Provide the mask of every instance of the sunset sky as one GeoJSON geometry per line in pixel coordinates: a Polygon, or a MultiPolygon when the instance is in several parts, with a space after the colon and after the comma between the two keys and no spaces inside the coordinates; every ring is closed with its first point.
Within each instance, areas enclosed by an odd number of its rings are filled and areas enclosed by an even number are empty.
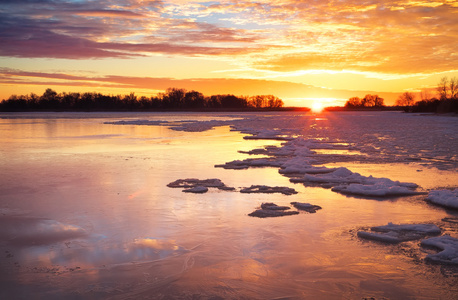
{"type": "Polygon", "coordinates": [[[59,92],[99,92],[109,94],[127,94],[134,91],[137,95],[151,96],[170,87],[201,91],[204,95],[220,94],[251,95],[272,94],[283,99],[287,106],[309,106],[318,100],[325,105],[342,105],[349,97],[375,93],[385,98],[385,104],[393,104],[398,94],[407,91],[417,92],[424,88],[434,88],[442,77],[458,77],[458,1],[410,1],[402,0],[372,1],[342,0],[204,1],[79,0],[0,0],[0,100],[15,94],[43,93],[48,86],[59,92]]]}

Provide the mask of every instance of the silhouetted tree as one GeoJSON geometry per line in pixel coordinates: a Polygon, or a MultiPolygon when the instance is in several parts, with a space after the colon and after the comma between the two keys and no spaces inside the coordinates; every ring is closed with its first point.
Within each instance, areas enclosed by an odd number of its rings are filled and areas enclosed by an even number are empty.
{"type": "Polygon", "coordinates": [[[451,78],[449,84],[450,98],[453,99],[457,100],[458,98],[458,79],[456,77],[452,77],[454,78],[451,78]]]}
{"type": "MultiPolygon", "coordinates": [[[[104,95],[100,93],[63,93],[59,94],[51,89],[47,89],[41,97],[34,94],[23,96],[12,95],[6,100],[0,101],[0,111],[54,110],[98,111],[148,110],[181,109],[200,109],[209,108],[244,109],[249,107],[248,97],[239,97],[232,95],[214,95],[210,97],[205,97],[202,93],[195,91],[186,92],[184,89],[170,88],[165,92],[150,98],[143,96],[139,98],[133,93],[122,96],[104,95]]],[[[269,95],[265,96],[253,96],[253,99],[258,99],[259,104],[259,108],[269,107],[270,108],[278,108],[283,106],[283,101],[275,96],[269,95]]]]}
{"type": "Polygon", "coordinates": [[[180,108],[182,107],[184,98],[186,91],[185,89],[172,88],[168,88],[163,96],[164,106],[168,108],[180,108]]]}
{"type": "Polygon", "coordinates": [[[396,101],[396,105],[398,106],[402,106],[409,107],[415,104],[415,96],[413,93],[409,92],[405,92],[401,95],[400,95],[396,101]]]}
{"type": "Polygon", "coordinates": [[[205,104],[205,100],[204,95],[199,92],[195,91],[191,91],[184,94],[184,107],[187,108],[203,108],[205,104]]]}
{"type": "Polygon", "coordinates": [[[269,108],[279,108],[283,106],[284,105],[283,101],[279,98],[272,95],[268,95],[266,96],[268,105],[269,108]]]}
{"type": "Polygon", "coordinates": [[[449,89],[448,84],[448,79],[447,77],[443,77],[438,84],[436,89],[438,93],[440,100],[444,100],[448,98],[448,93],[449,89]]]}
{"type": "Polygon", "coordinates": [[[362,106],[361,101],[362,100],[358,97],[352,97],[346,102],[345,107],[349,108],[353,108],[360,107],[362,106]]]}
{"type": "Polygon", "coordinates": [[[374,95],[368,94],[362,99],[361,103],[363,107],[380,107],[384,106],[384,99],[379,97],[378,95],[374,95]]]}

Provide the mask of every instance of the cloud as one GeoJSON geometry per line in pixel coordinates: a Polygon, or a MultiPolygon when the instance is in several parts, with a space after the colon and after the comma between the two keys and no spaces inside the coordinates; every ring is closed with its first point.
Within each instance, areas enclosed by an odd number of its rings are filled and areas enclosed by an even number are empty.
{"type": "Polygon", "coordinates": [[[305,0],[211,1],[172,1],[106,0],[98,1],[9,0],[0,2],[0,55],[7,57],[41,57],[75,59],[124,58],[162,54],[180,56],[224,56],[248,67],[283,72],[311,69],[347,70],[396,73],[439,72],[457,68],[458,39],[458,23],[456,17],[458,10],[458,1],[389,0],[385,1],[330,0],[324,1],[305,0]]]}
{"type": "Polygon", "coordinates": [[[113,75],[103,76],[81,76],[62,73],[30,72],[19,70],[0,68],[0,84],[33,85],[40,85],[45,87],[62,86],[105,88],[120,88],[124,90],[135,91],[137,90],[150,91],[152,95],[158,91],[163,91],[170,87],[183,88],[187,90],[196,90],[208,96],[218,94],[250,95],[271,94],[284,99],[328,98],[345,99],[355,96],[362,97],[368,93],[377,94],[389,101],[394,101],[399,93],[379,93],[368,91],[334,90],[305,84],[271,80],[245,79],[210,78],[177,79],[171,78],[140,77],[130,76],[117,76],[113,75]]]}

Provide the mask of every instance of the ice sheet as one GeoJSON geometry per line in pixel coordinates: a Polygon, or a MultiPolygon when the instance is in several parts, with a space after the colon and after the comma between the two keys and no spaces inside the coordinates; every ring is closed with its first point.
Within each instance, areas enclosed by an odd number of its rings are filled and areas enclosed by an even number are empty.
{"type": "MultiPolygon", "coordinates": [[[[22,243],[14,243],[10,234],[0,241],[0,298],[12,299],[16,297],[49,299],[128,298],[241,298],[260,299],[309,297],[342,299],[383,298],[397,299],[434,298],[456,299],[456,275],[445,276],[440,266],[426,266],[417,250],[418,242],[391,246],[362,242],[355,237],[357,228],[386,224],[440,224],[444,233],[456,237],[458,230],[453,222],[442,223],[450,217],[449,211],[426,204],[423,195],[376,201],[344,196],[329,189],[292,183],[288,180],[306,175],[323,176],[343,167],[364,177],[420,184],[419,190],[456,189],[457,125],[456,118],[395,113],[331,113],[320,116],[286,112],[280,113],[187,114],[181,113],[33,114],[12,114],[0,119],[0,159],[2,170],[0,185],[0,213],[32,220],[49,220],[45,227],[46,235],[53,238],[37,245],[28,237],[22,243]],[[254,185],[294,187],[298,194],[244,194],[211,188],[207,194],[190,194],[166,186],[179,178],[218,178],[228,186],[239,188],[254,185]],[[275,203],[279,206],[291,206],[291,201],[322,207],[316,214],[300,213],[294,216],[260,219],[247,216],[263,203],[275,203]],[[243,170],[213,168],[231,161],[242,161],[243,170]],[[134,121],[128,125],[104,124],[123,120],[134,121]],[[263,139],[243,139],[258,131],[263,139]],[[414,171],[404,172],[402,166],[408,166],[414,171]]],[[[24,237],[28,232],[17,227],[17,234],[24,237]]]]}

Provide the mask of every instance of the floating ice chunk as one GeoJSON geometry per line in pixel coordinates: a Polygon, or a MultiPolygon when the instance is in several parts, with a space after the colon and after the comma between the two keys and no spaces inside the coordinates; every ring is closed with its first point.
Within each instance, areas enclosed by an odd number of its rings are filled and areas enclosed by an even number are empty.
{"type": "Polygon", "coordinates": [[[283,163],[278,173],[287,175],[292,174],[296,174],[300,175],[307,174],[323,174],[333,172],[336,168],[316,167],[310,165],[315,162],[315,159],[311,158],[296,157],[291,159],[283,163]]]}
{"type": "MultiPolygon", "coordinates": [[[[167,185],[168,187],[175,188],[183,188],[190,189],[198,187],[203,188],[201,187],[205,187],[210,188],[208,187],[217,188],[223,190],[235,190],[235,188],[229,187],[224,184],[220,179],[209,179],[201,180],[193,178],[189,178],[187,179],[179,179],[175,181],[168,184],[167,185]]],[[[191,192],[193,191],[188,191],[191,192]]]]}
{"type": "Polygon", "coordinates": [[[228,125],[226,121],[214,120],[211,120],[207,121],[192,121],[184,122],[179,125],[171,126],[170,129],[175,131],[194,132],[202,132],[210,130],[214,128],[215,127],[224,126],[228,125]]]}
{"type": "Polygon", "coordinates": [[[290,203],[297,209],[306,211],[310,213],[315,213],[317,210],[322,209],[320,206],[311,204],[310,203],[292,202],[290,203]]]}
{"type": "Polygon", "coordinates": [[[356,234],[361,238],[368,239],[382,242],[386,243],[395,244],[405,241],[408,241],[399,238],[399,234],[396,232],[379,233],[371,232],[360,231],[356,234]]]}
{"type": "Polygon", "coordinates": [[[287,187],[281,187],[275,186],[277,187],[271,187],[263,185],[253,185],[250,187],[241,189],[240,192],[243,193],[281,193],[287,195],[297,194],[297,192],[295,189],[287,187]]]}
{"type": "Polygon", "coordinates": [[[427,247],[432,247],[440,249],[441,251],[435,254],[430,254],[426,256],[426,260],[439,263],[452,264],[458,264],[458,239],[452,237],[448,235],[442,235],[444,236],[430,238],[422,241],[420,245],[427,247]]]}
{"type": "Polygon", "coordinates": [[[248,215],[251,216],[261,218],[274,217],[278,217],[290,215],[295,215],[300,213],[297,211],[274,210],[270,209],[258,209],[248,215]]]}
{"type": "Polygon", "coordinates": [[[259,139],[275,140],[286,141],[291,140],[294,138],[283,135],[281,131],[277,130],[269,130],[266,129],[257,131],[253,130],[245,130],[241,132],[246,133],[252,134],[249,136],[245,136],[244,139],[250,139],[248,140],[259,139]]]}
{"type": "Polygon", "coordinates": [[[428,235],[436,235],[441,233],[441,229],[433,224],[402,224],[398,225],[390,223],[388,225],[372,227],[372,232],[363,231],[359,231],[357,235],[362,238],[379,241],[387,243],[398,243],[406,241],[415,240],[423,238],[428,235]]]}
{"type": "Polygon", "coordinates": [[[236,160],[222,164],[215,165],[215,167],[218,167],[226,169],[247,169],[251,167],[280,167],[282,164],[282,162],[278,160],[269,158],[257,158],[259,159],[254,159],[236,160]]]}
{"type": "Polygon", "coordinates": [[[390,222],[387,225],[379,226],[372,227],[371,230],[376,231],[382,232],[397,231],[412,231],[421,233],[432,234],[439,234],[441,233],[441,229],[437,226],[433,224],[401,224],[397,225],[390,222]]]}
{"type": "Polygon", "coordinates": [[[295,179],[295,182],[300,182],[323,183],[328,183],[339,184],[346,183],[344,184],[357,183],[363,183],[367,177],[362,176],[358,173],[352,173],[349,169],[342,167],[334,169],[334,171],[319,175],[305,174],[303,178],[295,179]]]}
{"type": "Polygon", "coordinates": [[[435,204],[450,208],[457,209],[458,209],[458,189],[454,189],[456,190],[436,190],[430,191],[426,199],[428,201],[435,204]]]}
{"type": "Polygon", "coordinates": [[[366,185],[362,184],[353,184],[336,186],[332,188],[332,191],[337,192],[344,194],[356,195],[367,196],[379,197],[400,196],[422,194],[406,187],[400,186],[393,182],[389,183],[381,182],[379,183],[366,185]]]}
{"type": "Polygon", "coordinates": [[[204,193],[208,192],[208,188],[204,186],[196,186],[191,188],[185,189],[184,188],[183,192],[192,193],[204,193]]]}
{"type": "Polygon", "coordinates": [[[289,210],[290,208],[291,207],[285,206],[278,206],[277,204],[273,203],[262,203],[261,205],[261,209],[268,210],[289,210]]]}
{"type": "Polygon", "coordinates": [[[414,183],[408,183],[396,181],[393,181],[387,178],[377,178],[370,176],[369,177],[363,176],[358,173],[353,173],[348,168],[341,167],[329,172],[322,174],[305,174],[303,178],[294,178],[289,181],[296,182],[313,183],[334,186],[333,191],[348,194],[371,196],[376,196],[380,197],[385,196],[394,196],[420,194],[413,190],[418,186],[414,183]]]}
{"type": "Polygon", "coordinates": [[[299,157],[298,156],[288,159],[282,163],[280,167],[279,173],[284,174],[304,174],[314,168],[311,164],[315,162],[316,161],[312,158],[308,157],[299,157]]]}

